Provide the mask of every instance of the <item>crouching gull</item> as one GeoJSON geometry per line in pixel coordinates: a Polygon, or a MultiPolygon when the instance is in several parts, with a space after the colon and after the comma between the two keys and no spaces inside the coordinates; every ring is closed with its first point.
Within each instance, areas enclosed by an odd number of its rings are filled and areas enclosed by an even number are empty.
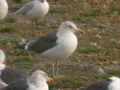
{"type": "MultiPolygon", "coordinates": [[[[21,44],[21,48],[25,49],[26,50],[30,50],[36,52],[41,56],[51,59],[51,61],[57,60],[62,59],[60,60],[67,58],[76,50],[78,43],[78,41],[76,35],[74,33],[77,31],[81,31],[82,33],[82,30],[78,29],[76,25],[72,22],[70,21],[66,21],[64,22],[60,25],[60,26],[58,30],[58,32],[53,32],[49,33],[45,36],[40,37],[38,40],[35,40],[31,42],[24,46],[24,45],[22,46],[21,44]]],[[[54,70],[53,71],[54,73],[54,70]]]]}
{"type": "Polygon", "coordinates": [[[10,67],[5,65],[5,52],[4,54],[3,50],[0,50],[0,78],[4,83],[8,84],[12,82],[16,81],[20,79],[26,79],[28,75],[28,74],[27,70],[23,69],[14,69],[10,67]]]}
{"type": "Polygon", "coordinates": [[[8,11],[8,5],[6,0],[0,0],[0,19],[4,19],[7,15],[8,11]]]}
{"type": "Polygon", "coordinates": [[[36,70],[38,71],[33,72],[33,74],[25,80],[19,80],[10,84],[6,87],[0,90],[49,90],[48,86],[47,81],[50,82],[54,81],[50,78],[48,76],[46,73],[40,70],[36,70]]]}
{"type": "Polygon", "coordinates": [[[48,13],[49,9],[49,5],[47,1],[48,0],[33,0],[31,1],[26,4],[21,8],[15,12],[15,14],[19,14],[23,15],[32,20],[32,24],[35,24],[33,23],[37,24],[37,22],[40,18],[41,19],[48,13]]]}
{"type": "Polygon", "coordinates": [[[109,78],[108,79],[103,81],[97,82],[87,87],[79,88],[76,90],[120,90],[120,78],[115,76],[113,76],[109,78]]]}

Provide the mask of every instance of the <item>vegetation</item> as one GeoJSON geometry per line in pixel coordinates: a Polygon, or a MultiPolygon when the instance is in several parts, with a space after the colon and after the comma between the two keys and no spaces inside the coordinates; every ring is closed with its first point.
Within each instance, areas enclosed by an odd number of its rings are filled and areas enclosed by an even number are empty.
{"type": "MultiPolygon", "coordinates": [[[[77,25],[83,29],[85,33],[81,36],[79,32],[77,33],[79,44],[79,45],[75,53],[68,59],[70,63],[70,65],[62,64],[60,68],[61,70],[61,75],[56,76],[55,78],[55,82],[51,85],[56,87],[63,88],[63,90],[74,90],[79,87],[82,86],[87,86],[92,83],[98,81],[103,80],[113,75],[120,76],[120,71],[117,67],[120,63],[120,26],[119,22],[120,16],[120,1],[118,0],[65,0],[51,0],[51,2],[55,2],[54,5],[51,5],[50,11],[46,17],[43,19],[46,21],[37,26],[37,28],[32,27],[32,24],[30,20],[26,20],[26,19],[21,22],[17,22],[16,18],[21,18],[21,16],[15,16],[10,14],[5,20],[1,21],[0,22],[0,34],[4,36],[5,36],[5,40],[0,40],[0,46],[5,52],[7,56],[6,61],[7,59],[7,64],[8,64],[13,67],[18,67],[27,68],[30,72],[34,71],[34,70],[37,66],[42,69],[49,73],[50,76],[51,74],[52,73],[48,71],[47,66],[48,65],[44,65],[45,61],[44,59],[34,54],[34,52],[27,52],[16,48],[19,43],[21,43],[21,40],[24,38],[28,40],[33,40],[49,32],[56,31],[57,31],[58,27],[60,23],[66,20],[70,20],[74,21],[77,25]],[[101,67],[104,69],[104,73],[99,72],[96,68],[97,66],[101,67]]],[[[10,4],[10,9],[12,9],[21,6],[29,0],[7,0],[10,4]],[[13,2],[17,2],[17,4],[15,3],[13,2]]],[[[67,63],[67,60],[63,61],[67,63]]]]}

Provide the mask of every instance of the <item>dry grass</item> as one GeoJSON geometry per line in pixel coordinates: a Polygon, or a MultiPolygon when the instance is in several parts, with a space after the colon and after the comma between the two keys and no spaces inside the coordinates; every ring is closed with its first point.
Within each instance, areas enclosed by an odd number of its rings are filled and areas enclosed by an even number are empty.
{"type": "MultiPolygon", "coordinates": [[[[36,67],[36,63],[38,63],[40,59],[40,57],[36,56],[34,53],[30,52],[26,52],[15,48],[18,43],[22,41],[23,37],[29,40],[32,40],[37,38],[42,35],[46,34],[48,32],[52,31],[56,31],[58,27],[61,22],[67,20],[71,20],[75,22],[80,27],[81,24],[85,24],[87,25],[81,27],[85,31],[84,35],[80,36],[80,33],[77,33],[78,38],[79,40],[79,44],[78,48],[73,56],[70,57],[70,64],[72,65],[62,65],[61,70],[62,68],[61,72],[62,76],[56,77],[56,82],[52,85],[58,87],[65,89],[63,90],[73,90],[78,87],[81,86],[85,85],[86,86],[96,81],[102,80],[112,75],[116,75],[120,76],[120,71],[115,68],[113,68],[110,70],[105,70],[105,74],[102,74],[98,72],[92,68],[82,68],[78,66],[83,65],[87,62],[87,63],[102,67],[112,65],[119,65],[120,63],[120,22],[119,24],[120,18],[120,1],[118,0],[86,0],[53,0],[54,3],[55,1],[55,5],[50,7],[52,8],[51,9],[49,13],[46,17],[44,22],[40,23],[40,24],[37,28],[33,28],[30,21],[28,20],[24,20],[18,21],[22,17],[20,16],[15,16],[11,13],[10,12],[8,16],[4,21],[0,21],[0,34],[4,36],[5,36],[5,40],[1,40],[0,42],[0,46],[5,52],[7,56],[7,63],[13,67],[24,67],[28,69],[29,71],[33,71],[36,67]]],[[[16,3],[11,0],[10,2],[9,0],[10,9],[12,9],[23,5],[28,0],[24,0],[26,1],[21,3],[16,3]]],[[[44,69],[46,67],[42,64],[41,63],[40,68],[44,69]]],[[[49,74],[51,74],[50,71],[49,74]]]]}

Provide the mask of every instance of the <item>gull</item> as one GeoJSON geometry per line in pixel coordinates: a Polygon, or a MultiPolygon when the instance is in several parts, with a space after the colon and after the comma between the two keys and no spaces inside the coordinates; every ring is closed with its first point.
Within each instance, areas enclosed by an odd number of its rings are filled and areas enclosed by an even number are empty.
{"type": "Polygon", "coordinates": [[[79,88],[76,90],[120,90],[120,78],[115,76],[111,76],[113,77],[110,77],[106,80],[98,82],[95,83],[87,87],[79,88]]]}
{"type": "MultiPolygon", "coordinates": [[[[56,61],[68,58],[77,48],[78,44],[78,40],[75,34],[75,32],[79,31],[82,32],[82,30],[78,29],[76,25],[72,22],[70,21],[66,21],[62,23],[59,27],[58,32],[51,32],[46,35],[41,37],[37,40],[34,40],[29,43],[28,43],[25,45],[21,46],[21,48],[24,48],[22,49],[33,51],[39,54],[40,56],[45,57],[51,59],[51,61],[58,60],[56,61]]],[[[54,67],[54,64],[53,65],[54,67]]]]}
{"type": "Polygon", "coordinates": [[[6,0],[0,0],[0,20],[4,19],[7,15],[8,13],[8,5],[6,0]]]}
{"type": "Polygon", "coordinates": [[[14,13],[17,14],[21,14],[32,20],[32,24],[35,24],[33,23],[37,24],[39,19],[41,19],[48,13],[49,9],[49,5],[47,1],[48,0],[33,0],[31,1],[26,4],[21,8],[14,13]]]}
{"type": "Polygon", "coordinates": [[[47,81],[50,82],[52,81],[52,79],[48,77],[48,75],[44,72],[40,70],[36,70],[36,71],[32,73],[32,75],[25,80],[19,80],[10,84],[6,87],[0,90],[49,90],[49,88],[47,82],[47,81]]]}
{"type": "Polygon", "coordinates": [[[0,49],[0,77],[1,81],[2,81],[7,84],[11,84],[9,83],[16,81],[20,79],[26,79],[28,75],[28,74],[27,70],[23,69],[14,69],[10,67],[5,64],[5,56],[6,58],[4,51],[0,49]]]}

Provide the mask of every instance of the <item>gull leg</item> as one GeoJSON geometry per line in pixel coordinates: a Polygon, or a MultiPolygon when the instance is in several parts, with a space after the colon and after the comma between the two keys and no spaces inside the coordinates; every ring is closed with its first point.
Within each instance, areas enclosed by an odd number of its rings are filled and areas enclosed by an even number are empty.
{"type": "Polygon", "coordinates": [[[56,62],[56,75],[59,75],[60,73],[60,63],[58,59],[56,62]]]}

